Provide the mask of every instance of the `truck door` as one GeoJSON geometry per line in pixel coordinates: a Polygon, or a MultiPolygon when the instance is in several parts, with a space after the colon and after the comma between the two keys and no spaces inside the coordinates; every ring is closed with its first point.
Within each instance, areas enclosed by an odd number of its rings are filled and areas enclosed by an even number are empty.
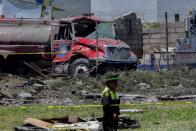
{"type": "Polygon", "coordinates": [[[70,47],[72,43],[70,33],[69,34],[70,30],[68,27],[68,25],[64,24],[53,24],[52,27],[51,44],[51,49],[53,58],[57,59],[56,58],[56,57],[60,58],[64,58],[66,54],[70,51],[70,47]]]}

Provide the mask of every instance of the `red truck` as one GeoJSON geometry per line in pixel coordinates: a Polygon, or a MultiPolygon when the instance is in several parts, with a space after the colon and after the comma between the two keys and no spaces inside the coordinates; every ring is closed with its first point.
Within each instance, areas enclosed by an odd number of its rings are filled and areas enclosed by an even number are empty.
{"type": "Polygon", "coordinates": [[[46,59],[50,58],[50,61],[52,61],[52,68],[54,73],[59,74],[66,74],[74,76],[88,72],[90,68],[94,66],[99,63],[98,71],[105,71],[112,68],[121,68],[125,68],[129,69],[137,66],[137,57],[130,50],[128,45],[122,41],[113,39],[105,38],[99,38],[97,30],[97,39],[92,39],[87,36],[93,32],[95,32],[99,24],[103,22],[101,19],[95,16],[91,16],[85,15],[86,16],[73,17],[56,20],[49,21],[41,20],[7,19],[0,19],[0,55],[3,57],[0,59],[11,59],[11,61],[19,61],[24,60],[29,61],[34,60],[35,56],[38,58],[42,55],[42,58],[46,59]]]}

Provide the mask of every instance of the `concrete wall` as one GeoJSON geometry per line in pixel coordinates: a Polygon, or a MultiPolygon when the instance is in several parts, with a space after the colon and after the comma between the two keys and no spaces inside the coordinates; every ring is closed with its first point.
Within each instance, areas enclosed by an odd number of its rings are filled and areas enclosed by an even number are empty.
{"type": "Polygon", "coordinates": [[[196,8],[196,0],[158,0],[158,6],[157,4],[158,14],[158,21],[160,22],[162,22],[166,21],[164,19],[164,14],[167,10],[168,14],[168,19],[170,22],[174,22],[175,20],[175,14],[180,14],[180,21],[183,22],[185,17],[187,17],[187,16],[189,9],[196,8]]]}
{"type": "Polygon", "coordinates": [[[138,16],[134,13],[130,13],[130,14],[120,17],[116,19],[115,20],[115,33],[118,38],[119,36],[119,39],[125,42],[129,45],[131,49],[137,56],[138,57],[142,57],[143,53],[143,49],[142,34],[142,27],[141,20],[136,17],[138,16]],[[128,22],[131,21],[130,23],[128,22]]]}
{"type": "Polygon", "coordinates": [[[152,22],[157,21],[157,0],[91,0],[91,12],[98,16],[102,17],[108,20],[112,20],[116,17],[121,16],[130,12],[136,12],[137,15],[142,21],[147,22],[152,22]]]}
{"type": "Polygon", "coordinates": [[[64,10],[66,11],[64,12],[62,12],[60,11],[56,13],[56,18],[59,18],[71,16],[78,16],[85,13],[90,13],[91,11],[91,0],[54,0],[54,3],[53,1],[52,5],[64,10]]]}
{"type": "MultiPolygon", "coordinates": [[[[143,43],[144,44],[143,48],[144,54],[146,53],[150,53],[155,48],[159,50],[162,48],[166,48],[166,33],[165,24],[161,24],[159,28],[155,28],[145,29],[147,28],[143,27],[143,43]]],[[[185,31],[185,23],[183,22],[179,22],[181,23],[171,23],[168,25],[169,39],[169,47],[176,47],[176,39],[183,38],[185,38],[186,34],[185,31]]]]}

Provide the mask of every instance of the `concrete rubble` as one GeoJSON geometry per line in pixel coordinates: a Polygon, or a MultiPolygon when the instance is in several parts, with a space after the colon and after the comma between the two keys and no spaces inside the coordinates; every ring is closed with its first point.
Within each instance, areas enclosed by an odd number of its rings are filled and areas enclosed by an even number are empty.
{"type": "Polygon", "coordinates": [[[147,89],[151,88],[150,85],[151,84],[141,83],[135,86],[141,89],[147,89]]]}
{"type": "MultiPolygon", "coordinates": [[[[0,105],[20,105],[33,104],[56,105],[68,105],[87,104],[94,103],[101,104],[101,93],[103,89],[99,87],[104,87],[101,83],[102,80],[96,80],[96,78],[79,79],[69,80],[62,78],[55,78],[47,80],[37,76],[33,77],[26,78],[25,76],[19,76],[8,74],[1,73],[0,78],[0,105]]],[[[129,104],[134,102],[138,103],[147,102],[157,102],[165,100],[187,100],[194,101],[195,99],[193,96],[196,92],[194,85],[195,81],[194,75],[196,70],[190,71],[186,70],[180,74],[186,73],[187,77],[178,79],[171,81],[162,81],[162,84],[156,83],[152,83],[155,81],[147,77],[144,78],[143,74],[139,75],[140,72],[138,71],[136,76],[128,76],[131,78],[127,79],[124,75],[128,75],[122,73],[120,77],[124,77],[120,80],[124,80],[120,84],[119,94],[121,98],[121,104],[129,104]],[[126,87],[123,86],[126,85],[126,87]]]]}
{"type": "Polygon", "coordinates": [[[29,93],[21,92],[23,93],[18,94],[18,96],[20,99],[33,100],[34,99],[33,96],[29,93]]]}
{"type": "Polygon", "coordinates": [[[70,115],[63,117],[59,118],[43,119],[28,118],[24,121],[26,124],[20,127],[16,127],[15,130],[16,131],[22,130],[24,129],[33,130],[37,128],[38,129],[41,131],[47,131],[64,130],[86,130],[88,129],[90,131],[98,131],[102,129],[102,125],[101,122],[97,121],[87,121],[81,118],[76,116],[71,116],[70,115]],[[31,126],[28,125],[30,124],[31,126]]]}

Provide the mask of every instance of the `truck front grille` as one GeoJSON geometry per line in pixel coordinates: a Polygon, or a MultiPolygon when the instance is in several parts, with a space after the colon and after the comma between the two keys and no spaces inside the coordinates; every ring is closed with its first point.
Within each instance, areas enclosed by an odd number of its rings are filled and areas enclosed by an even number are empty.
{"type": "Polygon", "coordinates": [[[129,48],[125,48],[121,47],[123,48],[112,47],[108,47],[107,50],[108,54],[108,58],[111,60],[116,60],[114,61],[119,60],[121,61],[122,60],[128,60],[130,55],[130,49],[129,48]]]}

